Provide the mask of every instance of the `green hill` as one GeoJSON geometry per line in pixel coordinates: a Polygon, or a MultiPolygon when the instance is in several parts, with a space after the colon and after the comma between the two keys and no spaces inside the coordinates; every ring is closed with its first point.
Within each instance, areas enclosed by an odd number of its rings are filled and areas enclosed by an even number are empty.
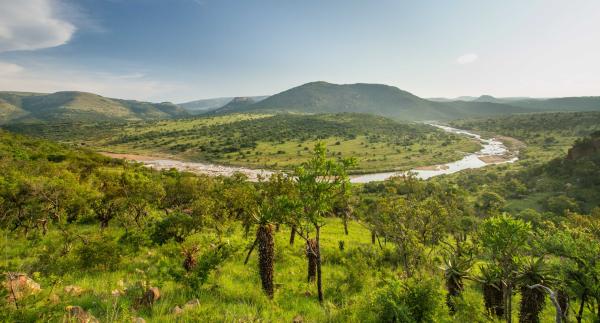
{"type": "Polygon", "coordinates": [[[29,123],[44,122],[95,121],[114,121],[160,119],[165,119],[185,116],[189,115],[183,108],[171,103],[153,103],[130,100],[113,99],[90,93],[70,91],[49,94],[16,92],[0,92],[0,123],[29,123]]]}
{"type": "Polygon", "coordinates": [[[192,114],[200,114],[205,113],[224,107],[228,106],[233,103],[241,103],[238,101],[245,101],[249,105],[260,101],[268,97],[266,96],[253,96],[249,97],[226,97],[207,99],[198,100],[177,104],[181,107],[185,109],[192,114]],[[239,100],[241,99],[248,99],[246,100],[239,100]]]}
{"type": "Polygon", "coordinates": [[[562,112],[594,111],[600,111],[600,97],[591,97],[569,97],[545,99],[533,99],[517,100],[510,103],[511,105],[528,109],[549,112],[553,111],[562,112]]]}
{"type": "Polygon", "coordinates": [[[260,102],[247,106],[243,106],[236,108],[220,109],[214,110],[215,114],[239,112],[251,112],[274,113],[282,112],[305,113],[331,113],[350,112],[365,113],[407,120],[443,120],[461,118],[468,116],[486,116],[525,112],[529,109],[487,102],[436,102],[424,99],[392,86],[377,84],[347,84],[341,85],[324,82],[312,82],[288,90],[272,96],[260,102]]]}

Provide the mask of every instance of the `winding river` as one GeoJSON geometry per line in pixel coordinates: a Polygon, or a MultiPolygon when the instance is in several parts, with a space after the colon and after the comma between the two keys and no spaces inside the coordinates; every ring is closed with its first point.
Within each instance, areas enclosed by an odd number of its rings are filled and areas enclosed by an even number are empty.
{"type": "MultiPolygon", "coordinates": [[[[484,139],[479,135],[468,131],[437,124],[430,124],[448,132],[468,136],[481,142],[482,148],[480,151],[467,155],[460,160],[444,164],[418,168],[409,171],[415,174],[417,178],[426,179],[439,175],[455,173],[462,170],[483,167],[487,165],[514,162],[519,159],[511,155],[511,153],[502,142],[494,138],[488,139],[484,139]]],[[[183,171],[206,174],[213,176],[220,176],[218,175],[230,176],[237,172],[245,174],[251,180],[256,181],[259,176],[267,177],[274,172],[268,170],[252,169],[243,167],[227,166],[213,164],[194,162],[189,162],[167,159],[160,159],[153,157],[126,154],[104,153],[105,155],[116,158],[122,158],[143,163],[147,166],[158,170],[174,168],[183,171]]],[[[376,181],[382,181],[391,177],[405,174],[406,172],[401,171],[399,172],[385,172],[351,176],[350,180],[354,183],[366,183],[376,181]]]]}

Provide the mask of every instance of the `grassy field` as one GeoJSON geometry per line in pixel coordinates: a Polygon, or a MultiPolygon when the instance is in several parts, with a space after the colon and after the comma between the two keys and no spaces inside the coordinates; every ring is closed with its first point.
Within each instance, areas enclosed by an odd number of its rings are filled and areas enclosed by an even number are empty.
{"type": "Polygon", "coordinates": [[[191,161],[206,161],[228,165],[275,169],[290,169],[307,160],[311,150],[318,141],[324,141],[332,157],[355,157],[359,166],[351,171],[355,173],[399,170],[444,163],[462,158],[467,153],[480,150],[479,143],[465,137],[446,133],[431,126],[422,124],[399,123],[386,118],[356,114],[320,115],[264,115],[234,114],[223,116],[124,124],[75,124],[66,131],[64,125],[15,126],[14,130],[76,145],[84,145],[100,151],[156,156],[191,161]]]}
{"type": "MultiPolygon", "coordinates": [[[[142,317],[149,322],[258,322],[290,322],[299,315],[306,322],[363,322],[365,318],[360,316],[358,312],[365,312],[376,290],[385,285],[385,280],[397,278],[397,269],[384,265],[386,256],[394,253],[392,244],[380,246],[370,244],[370,232],[357,222],[349,222],[349,235],[344,235],[343,225],[339,219],[329,219],[324,229],[322,238],[325,303],[321,306],[316,298],[315,284],[306,282],[306,259],[304,255],[304,245],[300,239],[293,247],[288,244],[289,230],[282,228],[276,235],[275,283],[276,289],[275,298],[271,300],[261,291],[256,252],[252,255],[248,264],[243,264],[246,253],[242,247],[250,245],[254,237],[243,238],[241,229],[230,232],[223,240],[240,249],[233,256],[219,267],[200,290],[189,292],[173,281],[159,280],[156,272],[165,258],[178,257],[179,250],[174,242],[162,246],[142,247],[136,252],[124,252],[117,270],[105,271],[92,269],[69,271],[57,281],[51,277],[38,280],[42,288],[40,303],[46,309],[49,320],[57,319],[56,313],[62,313],[65,306],[72,305],[81,306],[103,322],[126,322],[132,317],[142,317]],[[153,307],[135,309],[134,300],[126,295],[116,297],[112,294],[115,290],[134,289],[136,285],[142,283],[159,287],[162,296],[153,307]],[[184,308],[187,302],[198,298],[199,306],[186,308],[182,314],[174,314],[172,309],[178,306],[184,308]],[[66,286],[75,286],[82,289],[81,295],[74,295],[65,291],[66,286]],[[339,249],[339,241],[344,241],[344,252],[339,249]]],[[[0,268],[13,267],[26,268],[33,266],[51,242],[60,240],[60,233],[51,231],[40,244],[30,245],[21,237],[16,237],[4,231],[0,244],[4,257],[0,258],[0,268]]],[[[469,307],[464,315],[483,317],[483,307],[481,294],[475,282],[467,282],[465,297],[469,307]]],[[[205,232],[191,237],[206,247],[215,240],[215,236],[205,232]]],[[[452,318],[441,310],[437,322],[457,322],[462,316],[452,318]]],[[[109,237],[116,237],[123,234],[122,228],[110,227],[103,234],[109,237]]],[[[84,235],[97,233],[97,226],[81,226],[77,232],[84,235]]],[[[552,306],[546,305],[541,322],[551,321],[553,317],[552,306]]],[[[441,280],[442,271],[433,266],[428,273],[441,280]]],[[[439,293],[445,293],[441,283],[439,293]]],[[[513,301],[518,305],[518,295],[513,301]]],[[[513,317],[517,321],[517,310],[513,317]]]]}

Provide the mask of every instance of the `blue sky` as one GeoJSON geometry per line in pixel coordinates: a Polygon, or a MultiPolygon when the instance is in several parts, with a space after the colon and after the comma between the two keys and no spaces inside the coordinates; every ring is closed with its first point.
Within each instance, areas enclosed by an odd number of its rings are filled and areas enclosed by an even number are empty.
{"type": "Polygon", "coordinates": [[[79,90],[115,97],[145,100],[178,102],[211,97],[273,94],[310,81],[323,80],[338,83],[368,82],[390,84],[424,97],[475,95],[556,97],[561,96],[600,95],[600,1],[462,1],[264,0],[0,0],[0,90],[42,91],[79,90]]]}

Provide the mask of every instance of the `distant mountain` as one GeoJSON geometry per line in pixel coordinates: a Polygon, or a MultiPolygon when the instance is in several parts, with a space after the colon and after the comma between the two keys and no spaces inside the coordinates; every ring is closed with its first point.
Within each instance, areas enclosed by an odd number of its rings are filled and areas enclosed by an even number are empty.
{"type": "Polygon", "coordinates": [[[548,112],[557,111],[555,112],[600,111],[600,97],[597,96],[591,97],[567,97],[561,98],[539,99],[523,99],[510,102],[511,105],[532,110],[548,112]]]}
{"type": "Polygon", "coordinates": [[[189,114],[182,108],[168,102],[154,103],[130,100],[113,99],[90,93],[82,92],[68,91],[49,94],[21,92],[0,92],[0,123],[64,122],[75,121],[118,121],[164,119],[188,116],[189,114]]]}
{"type": "Polygon", "coordinates": [[[237,112],[244,111],[253,105],[265,99],[267,97],[236,97],[229,102],[225,105],[218,109],[218,113],[221,114],[231,112],[237,112]]]}
{"type": "MultiPolygon", "coordinates": [[[[236,100],[236,97],[220,97],[222,98],[217,98],[197,100],[189,102],[177,104],[181,107],[185,109],[189,112],[193,114],[200,114],[208,112],[223,107],[236,100]]],[[[269,96],[252,96],[250,97],[243,97],[246,98],[252,99],[253,103],[259,102],[269,96]]]]}
{"type": "Polygon", "coordinates": [[[365,113],[409,120],[441,120],[461,118],[469,116],[489,116],[525,112],[529,111],[525,108],[487,102],[465,102],[461,101],[439,102],[424,99],[392,86],[377,84],[347,84],[341,85],[324,82],[312,82],[288,90],[272,96],[260,102],[248,106],[244,105],[240,108],[232,107],[217,109],[213,113],[217,114],[239,112],[266,112],[275,113],[282,112],[305,113],[328,113],[351,112],[365,113]]]}

